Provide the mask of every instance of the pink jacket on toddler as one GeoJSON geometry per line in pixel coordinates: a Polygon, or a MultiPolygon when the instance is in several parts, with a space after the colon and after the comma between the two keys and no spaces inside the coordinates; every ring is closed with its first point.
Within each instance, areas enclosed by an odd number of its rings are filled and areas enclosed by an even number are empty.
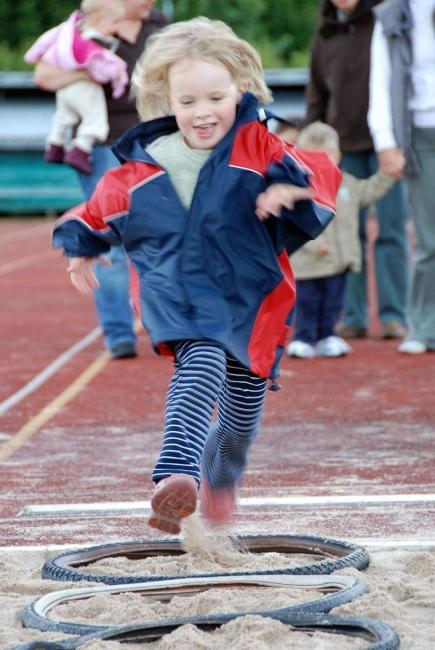
{"type": "Polygon", "coordinates": [[[100,84],[111,83],[113,97],[118,99],[123,93],[128,83],[127,64],[118,56],[98,43],[83,36],[77,26],[78,22],[83,19],[83,14],[79,11],[74,11],[66,21],[42,34],[25,54],[24,59],[27,63],[32,64],[42,61],[59,68],[67,70],[85,69],[96,82],[100,84]]]}

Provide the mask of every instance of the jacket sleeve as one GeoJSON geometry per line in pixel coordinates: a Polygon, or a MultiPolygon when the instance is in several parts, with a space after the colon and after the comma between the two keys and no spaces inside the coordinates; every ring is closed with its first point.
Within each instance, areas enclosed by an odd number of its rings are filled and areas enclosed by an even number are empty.
{"type": "Polygon", "coordinates": [[[51,45],[55,42],[58,36],[59,26],[56,26],[42,34],[29,49],[25,52],[24,57],[24,61],[29,64],[35,64],[40,61],[43,56],[51,45]]]}
{"type": "Polygon", "coordinates": [[[358,179],[354,177],[354,181],[356,184],[356,189],[358,193],[360,206],[364,207],[369,205],[377,200],[387,193],[389,189],[393,186],[396,181],[382,172],[383,171],[379,171],[366,179],[358,179]]]}
{"type": "Polygon", "coordinates": [[[341,173],[324,152],[310,151],[300,151],[292,145],[283,145],[281,161],[276,159],[279,152],[275,151],[275,159],[268,169],[266,176],[266,185],[270,186],[274,183],[288,183],[303,187],[311,187],[313,191],[313,199],[298,201],[292,210],[283,209],[281,216],[285,229],[284,241],[287,252],[292,253],[308,241],[317,237],[326,227],[335,214],[335,205],[337,192],[341,181],[341,173]]]}
{"type": "Polygon", "coordinates": [[[324,75],[321,66],[322,57],[321,48],[321,43],[319,35],[317,34],[314,41],[311,54],[310,71],[310,76],[306,91],[306,117],[305,121],[307,124],[318,120],[325,121],[327,109],[329,94],[328,90],[324,83],[324,75]]]}
{"type": "Polygon", "coordinates": [[[111,83],[113,95],[115,99],[120,97],[124,92],[128,84],[129,80],[127,72],[127,64],[119,57],[109,52],[103,51],[100,56],[96,56],[91,59],[87,67],[87,70],[94,80],[101,84],[111,83]]]}
{"type": "Polygon", "coordinates": [[[98,183],[95,191],[90,200],[71,209],[55,222],[54,226],[52,244],[54,248],[62,248],[66,257],[96,257],[109,251],[110,247],[121,243],[121,234],[124,222],[129,210],[129,202],[128,193],[125,189],[121,172],[123,168],[117,168],[106,173],[98,183]]]}
{"type": "Polygon", "coordinates": [[[387,40],[380,21],[376,19],[371,42],[371,59],[369,89],[369,106],[367,120],[376,151],[397,147],[393,126],[390,86],[391,80],[391,66],[387,40]]]}

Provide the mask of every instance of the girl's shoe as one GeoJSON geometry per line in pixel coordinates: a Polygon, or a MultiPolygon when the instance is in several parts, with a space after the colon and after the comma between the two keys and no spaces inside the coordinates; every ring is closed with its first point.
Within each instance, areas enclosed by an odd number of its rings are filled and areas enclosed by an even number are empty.
{"type": "Polygon", "coordinates": [[[210,524],[215,525],[230,523],[233,521],[236,508],[236,489],[234,485],[225,487],[211,487],[202,476],[200,488],[200,509],[203,516],[210,524]]]}
{"type": "Polygon", "coordinates": [[[286,352],[289,357],[300,358],[313,358],[315,355],[315,351],[314,346],[310,344],[300,340],[293,340],[287,347],[286,352]]]}
{"type": "Polygon", "coordinates": [[[174,474],[157,482],[151,502],[152,511],[148,521],[149,525],[162,531],[167,533],[176,534],[180,533],[181,528],[180,524],[182,519],[191,515],[195,511],[198,497],[198,485],[196,481],[192,476],[185,474],[174,474]]]}

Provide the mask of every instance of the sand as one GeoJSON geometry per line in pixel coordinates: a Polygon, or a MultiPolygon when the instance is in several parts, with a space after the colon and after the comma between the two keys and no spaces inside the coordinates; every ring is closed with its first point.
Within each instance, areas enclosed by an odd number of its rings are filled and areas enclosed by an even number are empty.
{"type": "MultiPolygon", "coordinates": [[[[393,626],[400,635],[402,650],[435,650],[435,546],[424,550],[370,550],[370,567],[364,571],[350,569],[338,571],[338,574],[360,576],[369,586],[369,593],[334,610],[334,614],[364,616],[378,619],[393,626]]],[[[320,592],[313,590],[302,593],[294,588],[213,589],[189,596],[175,596],[167,603],[132,593],[114,595],[104,594],[58,606],[49,613],[50,618],[97,624],[123,624],[152,619],[234,611],[250,611],[283,607],[319,597],[320,592]]],[[[280,622],[251,615],[230,623],[211,633],[201,631],[191,625],[186,625],[159,641],[145,645],[150,650],[202,650],[220,650],[225,647],[234,650],[279,650],[283,649],[358,650],[367,647],[367,641],[323,633],[308,634],[294,631],[280,622]]],[[[106,559],[88,568],[88,572],[95,574],[141,575],[161,573],[163,565],[165,575],[175,575],[191,571],[200,572],[237,569],[254,570],[282,566],[283,558],[278,554],[243,554],[235,548],[230,538],[211,536],[194,517],[184,529],[183,536],[186,555],[175,558],[160,557],[130,562],[124,558],[106,559]]],[[[22,628],[20,618],[24,604],[46,593],[70,587],[91,586],[41,580],[40,573],[43,562],[55,553],[46,551],[0,551],[0,650],[9,650],[22,641],[66,639],[68,635],[57,632],[44,633],[22,628]]],[[[136,644],[111,641],[93,641],[84,646],[88,650],[125,650],[142,647],[136,644]]],[[[300,565],[302,560],[313,562],[317,558],[294,556],[286,558],[286,564],[300,565]]]]}

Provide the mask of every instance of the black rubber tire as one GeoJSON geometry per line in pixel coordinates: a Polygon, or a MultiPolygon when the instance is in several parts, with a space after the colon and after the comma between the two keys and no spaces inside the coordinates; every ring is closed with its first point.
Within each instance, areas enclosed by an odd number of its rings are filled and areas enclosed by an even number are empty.
{"type": "MultiPolygon", "coordinates": [[[[44,564],[42,571],[42,578],[63,581],[81,581],[100,582],[111,585],[157,581],[163,578],[172,579],[183,577],[198,578],[198,577],[247,575],[254,573],[249,571],[193,574],[186,576],[95,576],[77,568],[105,558],[123,556],[132,559],[139,559],[160,555],[183,555],[184,551],[179,540],[154,540],[111,544],[90,547],[73,551],[53,557],[44,564]]],[[[257,571],[254,575],[277,575],[281,574],[294,575],[325,575],[340,569],[351,567],[359,569],[365,569],[369,563],[369,555],[363,547],[348,542],[325,538],[305,536],[277,535],[237,536],[236,541],[250,552],[309,553],[329,558],[316,563],[294,567],[283,567],[278,569],[257,571]]]]}
{"type": "Polygon", "coordinates": [[[109,625],[92,625],[48,618],[47,613],[56,606],[80,599],[91,598],[101,593],[114,594],[133,592],[153,598],[174,596],[180,593],[187,595],[197,593],[212,588],[231,588],[239,586],[266,587],[286,586],[291,587],[317,589],[329,592],[323,596],[307,602],[278,610],[284,614],[305,613],[326,613],[342,604],[350,602],[368,591],[368,585],[359,579],[346,576],[256,576],[255,574],[231,579],[219,577],[200,579],[163,580],[159,582],[112,586],[89,587],[63,590],[47,594],[27,604],[22,613],[22,622],[25,627],[37,629],[41,631],[56,631],[64,633],[81,635],[115,628],[109,625]]]}
{"type": "MultiPolygon", "coordinates": [[[[398,650],[400,646],[400,638],[393,628],[386,624],[377,620],[359,617],[344,617],[331,615],[290,613],[281,614],[282,610],[262,613],[261,615],[279,620],[288,625],[294,630],[302,632],[324,632],[362,638],[370,641],[367,650],[398,650]]],[[[226,615],[178,619],[174,619],[157,623],[147,623],[123,626],[67,640],[55,642],[33,642],[16,646],[14,650],[76,650],[92,640],[133,641],[155,641],[185,624],[193,624],[204,630],[212,630],[236,618],[244,616],[245,614],[226,615]]]]}

